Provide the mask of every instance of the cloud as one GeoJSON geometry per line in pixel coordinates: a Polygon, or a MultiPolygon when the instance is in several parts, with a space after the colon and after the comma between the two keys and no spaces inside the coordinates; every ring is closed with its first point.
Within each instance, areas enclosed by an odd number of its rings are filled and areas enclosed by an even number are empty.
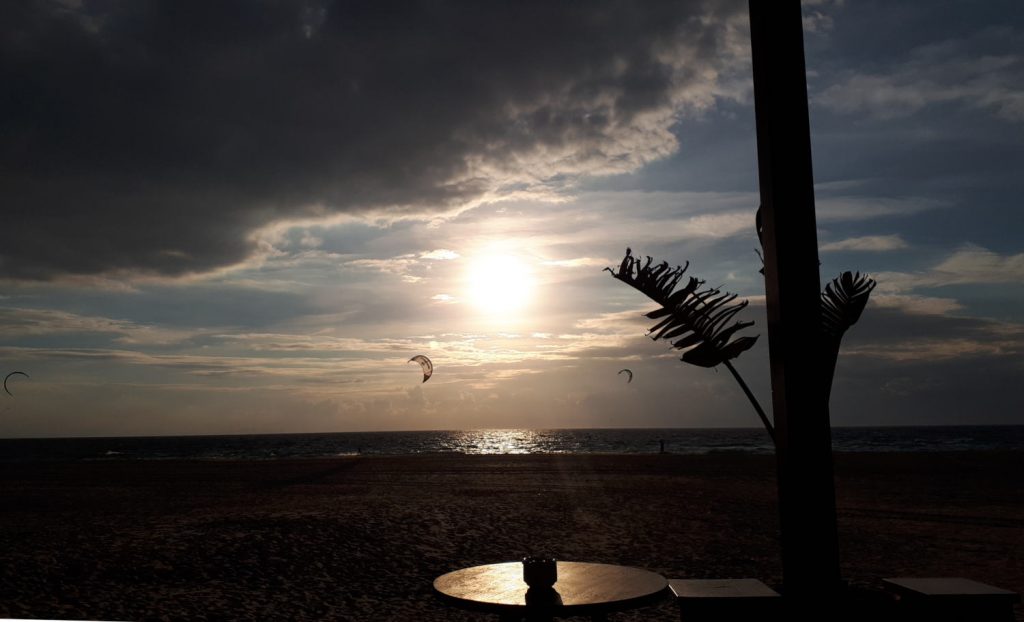
{"type": "Polygon", "coordinates": [[[896,197],[872,196],[835,195],[826,192],[815,201],[818,221],[835,222],[860,221],[880,218],[912,215],[948,206],[948,203],[941,200],[922,197],[896,197]]]}
{"type": "MultiPolygon", "coordinates": [[[[218,340],[238,346],[235,357],[186,357],[185,360],[226,361],[220,366],[230,368],[234,362],[246,360],[252,368],[261,360],[261,365],[272,366],[276,361],[285,360],[294,365],[304,361],[319,361],[334,370],[339,364],[350,370],[358,367],[379,372],[382,365],[389,365],[396,353],[428,351],[435,364],[451,371],[477,367],[532,362],[571,361],[586,355],[589,359],[596,350],[620,349],[641,341],[648,320],[642,318],[640,312],[624,312],[580,320],[575,327],[583,332],[555,334],[533,333],[529,335],[494,333],[449,333],[420,337],[381,339],[365,339],[316,335],[257,333],[215,335],[218,340]],[[292,354],[313,357],[317,353],[335,355],[342,358],[293,358],[292,354]]],[[[147,355],[144,359],[162,363],[167,357],[152,358],[147,355]]],[[[99,356],[90,351],[89,356],[99,356]]]]}
{"type": "Polygon", "coordinates": [[[419,265],[419,262],[414,254],[406,254],[400,256],[382,259],[355,259],[345,262],[346,267],[358,269],[367,269],[384,273],[404,275],[411,269],[419,265]]]}
{"type": "Polygon", "coordinates": [[[1007,348],[1004,344],[968,339],[961,339],[945,337],[937,337],[928,339],[908,340],[897,343],[886,344],[882,347],[860,346],[845,349],[844,354],[852,356],[861,356],[898,362],[911,361],[934,361],[954,359],[1005,356],[1015,356],[1021,354],[1021,343],[1015,343],[1012,348],[1007,348]]]}
{"type": "Polygon", "coordinates": [[[960,283],[1019,283],[1024,281],[1024,253],[1004,256],[975,245],[965,245],[935,268],[933,272],[960,283]]]}
{"type": "Polygon", "coordinates": [[[1024,351],[1024,325],[1014,322],[1000,321],[934,312],[941,309],[940,299],[920,299],[925,308],[917,307],[907,298],[902,299],[879,296],[865,312],[857,326],[852,329],[843,343],[842,356],[866,357],[891,361],[915,361],[926,363],[948,359],[987,359],[988,364],[1002,366],[1011,362],[1015,365],[1024,351]],[[934,308],[927,309],[928,302],[934,303],[934,308]]]}
{"type": "Polygon", "coordinates": [[[802,2],[803,10],[803,25],[805,33],[812,34],[822,35],[832,30],[834,26],[834,19],[826,10],[832,8],[828,6],[840,7],[844,4],[843,0],[816,0],[806,1],[802,2]]]}
{"type": "Polygon", "coordinates": [[[879,290],[886,292],[903,292],[918,288],[939,287],[956,285],[1003,284],[1016,284],[1024,281],[1024,253],[1012,255],[1002,255],[976,245],[968,244],[963,246],[930,270],[917,273],[885,272],[877,274],[876,278],[879,284],[879,290]]]}
{"type": "Polygon", "coordinates": [[[139,324],[131,321],[95,316],[86,316],[58,310],[0,307],[0,337],[11,340],[57,335],[83,334],[110,334],[114,341],[123,345],[163,345],[179,343],[196,337],[208,331],[185,329],[173,329],[139,324]]]}
{"type": "Polygon", "coordinates": [[[631,335],[644,334],[648,328],[656,322],[643,316],[659,307],[656,303],[650,302],[644,306],[622,311],[616,311],[603,313],[596,316],[581,318],[575,322],[575,328],[595,330],[623,337],[631,335]]]}
{"type": "Polygon", "coordinates": [[[233,334],[217,334],[215,337],[226,342],[238,344],[248,351],[261,352],[271,351],[294,352],[336,352],[359,353],[366,357],[385,355],[397,352],[425,347],[425,341],[414,337],[398,338],[365,339],[316,335],[281,333],[235,333],[233,334]]]}
{"type": "Polygon", "coordinates": [[[864,251],[879,252],[906,249],[909,245],[897,234],[849,238],[820,245],[820,251],[864,251]]]}
{"type": "Polygon", "coordinates": [[[923,315],[945,315],[964,308],[956,299],[913,295],[883,294],[876,294],[871,297],[870,302],[871,307],[899,309],[908,314],[923,315]]]}
{"type": "MultiPolygon", "coordinates": [[[[758,195],[748,192],[648,192],[628,190],[618,191],[581,192],[554,210],[540,203],[521,203],[501,214],[480,207],[448,223],[448,229],[456,239],[463,239],[467,247],[476,239],[495,231],[502,240],[521,235],[528,238],[531,244],[555,249],[560,254],[565,253],[567,246],[575,250],[592,252],[595,246],[604,247],[615,239],[615,252],[632,240],[642,240],[651,245],[677,242],[681,240],[717,240],[744,234],[754,238],[754,221],[758,195]]],[[[580,260],[602,261],[600,257],[581,256],[580,260]]]]}
{"type": "Polygon", "coordinates": [[[681,227],[677,234],[683,238],[723,238],[732,237],[744,232],[752,231],[750,210],[741,210],[725,213],[703,214],[692,217],[683,222],[681,227]]]}
{"type": "MultiPolygon", "coordinates": [[[[237,264],[259,250],[257,231],[277,221],[323,219],[338,214],[438,214],[514,194],[548,196],[569,186],[580,176],[627,172],[677,151],[673,127],[682,113],[707,109],[720,97],[730,97],[747,68],[745,2],[666,2],[642,7],[619,3],[406,4],[383,2],[166,3],[121,1],[64,6],[52,3],[6,4],[0,10],[0,79],[8,96],[0,104],[0,187],[7,217],[0,233],[0,266],[8,278],[39,279],[118,272],[177,277],[237,264]]],[[[297,241],[306,248],[320,248],[320,235],[297,241]]]]}
{"type": "Polygon", "coordinates": [[[436,249],[431,251],[422,253],[420,254],[420,258],[438,260],[452,260],[457,259],[461,256],[457,252],[446,249],[436,249]]]}
{"type": "Polygon", "coordinates": [[[543,261],[544,265],[566,268],[588,268],[597,267],[602,268],[611,265],[611,261],[606,259],[587,257],[577,257],[569,259],[543,261]]]}
{"type": "Polygon", "coordinates": [[[971,109],[983,110],[1008,122],[1024,122],[1024,56],[1016,52],[1024,41],[1024,36],[1007,28],[987,30],[973,38],[953,40],[917,47],[910,54],[910,58],[881,72],[869,73],[848,72],[839,80],[812,97],[814,103],[844,114],[867,114],[877,118],[888,119],[909,116],[927,107],[942,104],[955,104],[971,109]],[[1007,51],[1001,53],[979,53],[976,49],[983,38],[990,46],[995,42],[1007,51]]]}

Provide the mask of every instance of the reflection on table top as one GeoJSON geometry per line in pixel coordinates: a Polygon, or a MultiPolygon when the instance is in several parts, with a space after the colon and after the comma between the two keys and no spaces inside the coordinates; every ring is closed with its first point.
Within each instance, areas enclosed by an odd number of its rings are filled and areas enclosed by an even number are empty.
{"type": "MultiPolygon", "coordinates": [[[[666,593],[667,583],[665,578],[653,572],[637,568],[605,564],[559,561],[557,565],[558,580],[553,587],[560,601],[552,607],[562,613],[604,612],[633,608],[657,601],[666,593]]],[[[527,586],[523,580],[523,571],[521,562],[509,562],[472,567],[448,573],[434,580],[434,590],[451,604],[465,608],[498,613],[527,607],[527,586]]]]}

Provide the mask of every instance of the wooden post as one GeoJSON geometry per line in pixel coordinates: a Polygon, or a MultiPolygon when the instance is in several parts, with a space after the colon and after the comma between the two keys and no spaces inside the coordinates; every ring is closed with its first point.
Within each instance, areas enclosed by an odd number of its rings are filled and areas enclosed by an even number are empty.
{"type": "Polygon", "coordinates": [[[820,289],[801,8],[799,0],[749,0],[759,180],[762,217],[769,346],[777,455],[784,595],[787,604],[811,603],[834,595],[840,583],[830,429],[826,390],[819,353],[820,289]]]}

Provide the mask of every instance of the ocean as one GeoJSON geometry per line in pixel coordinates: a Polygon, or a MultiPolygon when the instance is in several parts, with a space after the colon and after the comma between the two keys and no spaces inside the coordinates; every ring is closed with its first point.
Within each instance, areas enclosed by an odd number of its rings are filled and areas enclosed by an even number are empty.
{"type": "MultiPolygon", "coordinates": [[[[577,429],[533,430],[525,429],[244,435],[40,439],[0,439],[0,462],[9,462],[184,459],[189,460],[263,460],[361,455],[430,454],[624,453],[629,454],[660,452],[663,440],[666,453],[699,454],[722,452],[765,454],[774,450],[763,428],[727,429],[638,429],[577,429]]],[[[833,449],[842,452],[912,452],[990,450],[1024,450],[1024,426],[924,426],[920,427],[833,427],[833,449]]]]}

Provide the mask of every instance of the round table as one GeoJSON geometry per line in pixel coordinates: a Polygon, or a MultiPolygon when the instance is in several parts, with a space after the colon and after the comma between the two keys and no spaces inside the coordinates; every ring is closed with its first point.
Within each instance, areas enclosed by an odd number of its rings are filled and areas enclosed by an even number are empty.
{"type": "Polygon", "coordinates": [[[463,609],[498,614],[504,619],[549,619],[554,616],[589,615],[596,619],[602,619],[606,613],[636,608],[656,602],[667,594],[667,580],[659,574],[638,568],[606,564],[561,561],[557,563],[557,580],[552,591],[527,593],[529,588],[523,581],[523,571],[521,561],[484,565],[454,571],[438,577],[433,584],[434,590],[444,602],[463,609]]]}

